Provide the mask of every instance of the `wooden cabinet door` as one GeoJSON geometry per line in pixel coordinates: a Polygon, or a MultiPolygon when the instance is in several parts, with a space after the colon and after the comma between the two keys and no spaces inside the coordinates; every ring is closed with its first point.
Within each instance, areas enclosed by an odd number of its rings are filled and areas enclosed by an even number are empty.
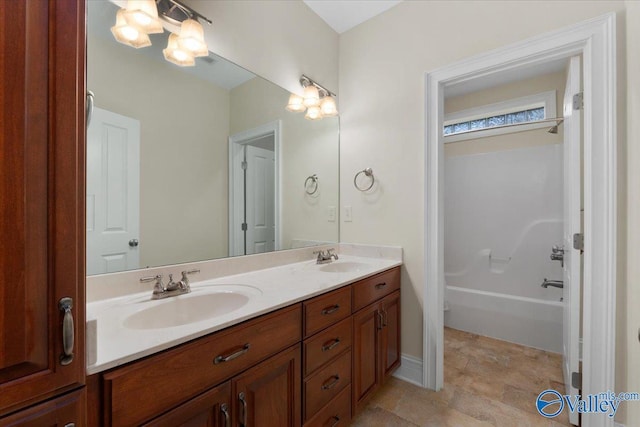
{"type": "Polygon", "coordinates": [[[380,332],[380,350],[382,377],[384,382],[401,363],[400,346],[400,292],[396,291],[386,297],[380,302],[383,322],[383,326],[380,332]]]}
{"type": "Polygon", "coordinates": [[[5,418],[0,418],[0,427],[18,426],[23,427],[40,427],[44,426],[55,427],[82,427],[87,425],[85,413],[86,403],[86,392],[84,388],[20,411],[5,418]]]}
{"type": "Polygon", "coordinates": [[[144,425],[146,427],[231,427],[232,423],[230,402],[231,394],[231,387],[229,381],[194,398],[163,415],[144,425]]]}
{"type": "Polygon", "coordinates": [[[289,427],[301,426],[301,345],[298,344],[266,360],[232,379],[233,401],[233,412],[237,420],[237,425],[248,427],[270,426],[289,427]]]}
{"type": "Polygon", "coordinates": [[[84,92],[84,0],[21,0],[0,2],[0,184],[0,276],[0,416],[68,390],[84,382],[84,293],[84,92]],[[63,314],[57,305],[64,296],[73,300],[72,314],[76,329],[67,328],[74,340],[73,358],[63,358],[63,314]]]}
{"type": "Polygon", "coordinates": [[[380,383],[379,352],[379,342],[380,336],[379,332],[382,327],[382,321],[379,303],[375,303],[361,310],[353,315],[353,352],[354,358],[352,378],[353,398],[354,413],[363,401],[377,389],[380,383]]]}

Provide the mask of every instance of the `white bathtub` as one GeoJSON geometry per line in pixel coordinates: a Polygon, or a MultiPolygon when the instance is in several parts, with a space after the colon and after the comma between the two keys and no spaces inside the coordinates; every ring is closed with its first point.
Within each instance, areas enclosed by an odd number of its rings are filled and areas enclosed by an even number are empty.
{"type": "Polygon", "coordinates": [[[445,326],[527,346],[558,353],[562,352],[563,315],[561,302],[522,297],[457,287],[447,285],[446,294],[447,309],[444,316],[445,326]]]}

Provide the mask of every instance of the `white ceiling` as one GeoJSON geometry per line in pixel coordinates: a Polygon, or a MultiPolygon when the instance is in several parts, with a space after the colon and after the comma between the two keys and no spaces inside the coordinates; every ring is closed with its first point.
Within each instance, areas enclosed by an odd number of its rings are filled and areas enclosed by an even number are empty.
{"type": "Polygon", "coordinates": [[[358,25],[391,8],[403,0],[302,0],[308,6],[339,34],[345,32],[358,25]]]}

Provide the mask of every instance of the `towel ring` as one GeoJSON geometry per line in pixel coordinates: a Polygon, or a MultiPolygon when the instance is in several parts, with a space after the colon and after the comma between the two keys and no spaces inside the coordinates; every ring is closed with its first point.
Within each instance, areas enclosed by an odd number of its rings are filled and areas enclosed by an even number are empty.
{"type": "Polygon", "coordinates": [[[364,192],[370,190],[373,186],[375,182],[375,178],[373,174],[373,172],[371,168],[367,168],[357,173],[354,177],[354,185],[359,191],[364,192]],[[358,177],[362,174],[366,176],[371,178],[371,182],[369,186],[365,188],[363,187],[358,186],[357,181],[358,177]]]}
{"type": "Polygon", "coordinates": [[[304,186],[306,194],[311,195],[315,194],[317,192],[318,188],[318,178],[316,174],[314,174],[310,176],[305,180],[304,186]],[[313,186],[313,190],[311,191],[310,192],[309,185],[310,180],[313,186]]]}

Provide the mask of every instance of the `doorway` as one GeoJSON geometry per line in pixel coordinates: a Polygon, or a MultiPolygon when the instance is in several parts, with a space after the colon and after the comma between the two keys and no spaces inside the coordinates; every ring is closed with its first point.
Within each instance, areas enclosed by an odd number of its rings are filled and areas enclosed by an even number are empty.
{"type": "MultiPolygon", "coordinates": [[[[560,59],[582,56],[584,63],[584,163],[584,238],[583,317],[581,325],[583,330],[582,395],[614,389],[616,252],[616,141],[615,80],[616,76],[615,49],[615,14],[608,15],[462,61],[426,74],[426,90],[425,231],[424,352],[424,385],[437,391],[443,386],[444,276],[444,156],[442,131],[444,123],[444,92],[447,87],[481,78],[502,79],[506,73],[520,73],[529,68],[560,59]]],[[[604,418],[583,417],[583,425],[604,425],[613,421],[604,418]]]]}
{"type": "Polygon", "coordinates": [[[230,136],[229,141],[229,256],[235,256],[268,252],[280,249],[280,191],[279,187],[280,123],[277,121],[230,136]]]}

